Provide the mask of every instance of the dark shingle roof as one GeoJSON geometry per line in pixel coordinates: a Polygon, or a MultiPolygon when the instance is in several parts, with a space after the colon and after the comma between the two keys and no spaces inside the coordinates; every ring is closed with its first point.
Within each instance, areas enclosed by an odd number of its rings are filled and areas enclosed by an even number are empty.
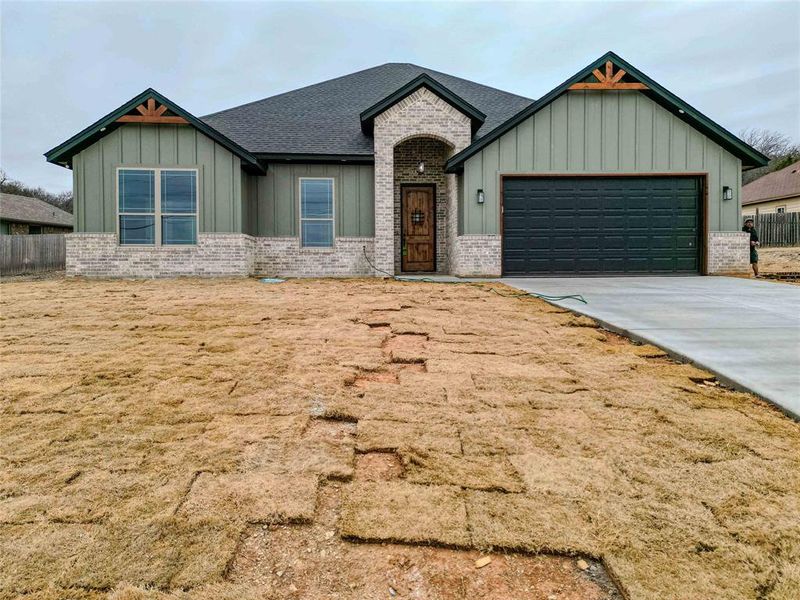
{"type": "Polygon", "coordinates": [[[0,219],[18,222],[69,227],[73,227],[73,215],[39,199],[6,193],[0,193],[0,219]]]}
{"type": "Polygon", "coordinates": [[[373,155],[373,139],[362,132],[359,114],[423,73],[431,77],[487,115],[486,120],[476,134],[476,139],[497,126],[531,103],[530,99],[412,64],[400,63],[389,63],[202,117],[201,119],[253,153],[328,154],[373,155]]]}

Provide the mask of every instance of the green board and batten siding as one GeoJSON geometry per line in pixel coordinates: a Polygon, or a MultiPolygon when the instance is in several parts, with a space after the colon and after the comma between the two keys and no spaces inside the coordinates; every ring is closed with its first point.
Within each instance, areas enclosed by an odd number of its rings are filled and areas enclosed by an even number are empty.
{"type": "Polygon", "coordinates": [[[151,125],[125,124],[74,156],[73,169],[75,200],[75,230],[79,232],[116,232],[116,192],[115,169],[122,166],[198,167],[200,232],[240,232],[242,227],[242,192],[241,159],[192,127],[179,125],[151,125]]]}
{"type": "Polygon", "coordinates": [[[709,231],[737,231],[740,227],[741,161],[638,91],[572,91],[561,96],[470,158],[464,163],[462,201],[459,217],[459,234],[498,234],[500,221],[499,202],[499,174],[528,173],[669,173],[708,172],[709,231]],[[722,186],[730,186],[734,192],[734,199],[721,201],[722,186]],[[475,201],[477,189],[484,189],[485,202],[482,206],[475,201]]]}
{"type": "Polygon", "coordinates": [[[336,236],[372,237],[374,233],[374,171],[371,165],[270,164],[266,176],[250,175],[242,171],[240,158],[192,127],[176,125],[150,125],[126,124],[113,131],[97,142],[74,156],[73,163],[76,221],[76,232],[116,232],[116,168],[123,166],[172,166],[197,167],[199,179],[200,231],[220,233],[241,232],[256,236],[297,237],[299,214],[298,183],[300,177],[333,177],[335,181],[335,198],[336,236]]]}
{"type": "Polygon", "coordinates": [[[270,237],[294,237],[298,236],[299,216],[299,181],[301,177],[333,177],[334,183],[336,236],[341,237],[374,237],[374,170],[372,165],[299,164],[270,164],[266,176],[245,175],[246,183],[245,204],[251,226],[250,235],[270,237]]]}

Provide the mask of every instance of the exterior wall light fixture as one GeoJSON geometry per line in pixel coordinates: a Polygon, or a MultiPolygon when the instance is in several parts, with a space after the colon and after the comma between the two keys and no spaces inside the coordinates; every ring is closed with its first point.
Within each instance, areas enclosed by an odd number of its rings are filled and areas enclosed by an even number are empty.
{"type": "Polygon", "coordinates": [[[731,187],[727,186],[723,186],[722,191],[722,199],[725,200],[732,200],[733,198],[733,192],[731,187]]]}
{"type": "Polygon", "coordinates": [[[477,193],[477,203],[482,205],[485,201],[485,195],[483,190],[478,188],[477,193]]]}
{"type": "Polygon", "coordinates": [[[425,165],[424,161],[420,161],[417,167],[417,169],[418,173],[423,174],[425,171],[425,165]]]}

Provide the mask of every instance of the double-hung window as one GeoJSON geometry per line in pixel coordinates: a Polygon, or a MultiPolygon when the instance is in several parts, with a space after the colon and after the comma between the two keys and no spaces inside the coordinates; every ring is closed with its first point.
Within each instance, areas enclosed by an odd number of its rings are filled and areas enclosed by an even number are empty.
{"type": "Polygon", "coordinates": [[[334,234],[334,180],[330,178],[300,178],[300,215],[301,243],[302,247],[321,248],[329,248],[333,246],[334,234]]]}
{"type": "Polygon", "coordinates": [[[119,243],[125,245],[194,245],[197,240],[197,171],[193,169],[136,169],[120,168],[118,174],[119,243]]]}

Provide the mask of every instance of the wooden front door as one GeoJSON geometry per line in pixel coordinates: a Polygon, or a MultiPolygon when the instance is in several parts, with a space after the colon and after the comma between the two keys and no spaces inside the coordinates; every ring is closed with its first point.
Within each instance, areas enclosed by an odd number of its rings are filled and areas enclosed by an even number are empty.
{"type": "Polygon", "coordinates": [[[435,260],[435,195],[433,186],[409,186],[402,188],[401,214],[402,218],[402,258],[401,265],[402,271],[410,272],[417,271],[435,271],[436,267],[435,260]]]}

